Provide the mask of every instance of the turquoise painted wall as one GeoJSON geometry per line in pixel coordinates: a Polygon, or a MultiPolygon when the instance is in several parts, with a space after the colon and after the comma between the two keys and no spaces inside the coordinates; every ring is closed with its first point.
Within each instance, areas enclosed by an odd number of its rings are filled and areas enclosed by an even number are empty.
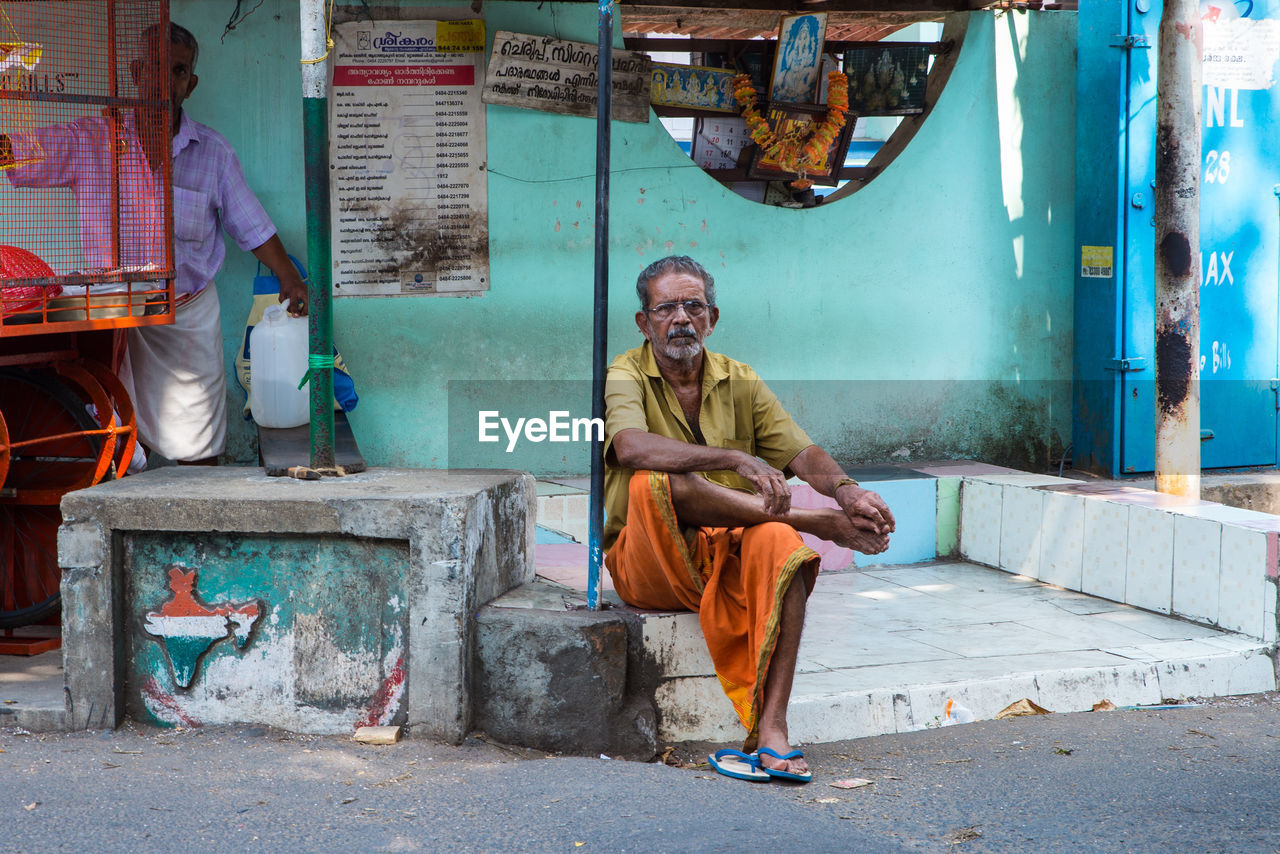
{"type": "MultiPolygon", "coordinates": [[[[658,124],[613,124],[610,350],[636,346],[634,276],[644,265],[668,253],[691,253],[716,275],[722,315],[710,346],[754,364],[815,439],[847,461],[966,456],[1011,464],[1044,466],[1069,437],[1073,267],[1074,89],[1060,82],[1074,79],[1075,14],[973,14],[955,71],[933,112],[906,150],[873,182],[851,198],[804,212],[759,206],[727,191],[689,162],[658,124]]],[[[594,120],[502,107],[487,108],[492,290],[482,298],[342,299],[335,303],[336,339],[356,379],[362,402],[350,418],[364,454],[373,465],[518,467],[541,473],[585,472],[589,464],[585,445],[524,445],[513,454],[476,442],[476,409],[500,408],[514,419],[570,404],[575,415],[587,415],[593,279],[594,120]]],[[[304,229],[296,4],[270,0],[219,43],[227,10],[219,4],[174,0],[172,14],[201,38],[200,87],[187,109],[230,137],[291,252],[302,255],[304,229]]],[[[489,38],[498,28],[595,42],[594,5],[490,2],[484,8],[489,38]]],[[[228,363],[241,337],[253,270],[252,257],[233,252],[220,279],[228,363]]],[[[252,431],[238,421],[236,400],[228,455],[246,462],[254,459],[252,431]]]]}

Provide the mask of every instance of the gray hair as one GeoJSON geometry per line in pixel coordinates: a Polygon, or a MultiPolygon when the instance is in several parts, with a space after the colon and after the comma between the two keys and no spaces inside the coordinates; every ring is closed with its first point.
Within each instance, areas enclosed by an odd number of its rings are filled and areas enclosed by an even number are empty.
{"type": "Polygon", "coordinates": [[[668,274],[685,274],[697,277],[703,281],[706,301],[709,306],[716,306],[714,278],[699,262],[687,256],[669,256],[651,263],[638,276],[636,290],[642,310],[648,309],[649,285],[653,280],[668,274]]]}
{"type": "MultiPolygon", "coordinates": [[[[194,74],[198,58],[199,50],[198,42],[193,34],[184,27],[171,21],[169,25],[169,39],[171,44],[179,44],[191,50],[192,58],[190,72],[194,74]]],[[[160,32],[160,24],[155,24],[145,29],[143,35],[144,41],[148,42],[157,38],[160,32]]]]}

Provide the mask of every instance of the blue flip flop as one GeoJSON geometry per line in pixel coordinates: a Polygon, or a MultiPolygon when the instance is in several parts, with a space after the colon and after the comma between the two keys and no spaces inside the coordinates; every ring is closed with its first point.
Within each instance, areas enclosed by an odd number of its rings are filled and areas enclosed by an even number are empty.
{"type": "Polygon", "coordinates": [[[732,748],[725,748],[708,757],[708,762],[719,773],[728,777],[756,782],[766,782],[770,780],[770,775],[760,766],[758,757],[732,748]]]}
{"type": "Polygon", "coordinates": [[[778,753],[770,748],[761,747],[755,757],[756,765],[770,777],[802,783],[809,783],[812,779],[812,773],[798,774],[788,771],[772,769],[760,764],[759,754],[767,755],[773,758],[784,761],[803,757],[801,750],[794,750],[784,755],[778,753]]]}

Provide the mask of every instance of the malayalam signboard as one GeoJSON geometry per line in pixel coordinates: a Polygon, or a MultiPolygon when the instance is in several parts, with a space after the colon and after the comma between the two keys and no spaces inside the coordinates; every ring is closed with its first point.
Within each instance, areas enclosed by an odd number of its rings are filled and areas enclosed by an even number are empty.
{"type": "Polygon", "coordinates": [[[334,296],[477,295],[489,289],[484,107],[480,99],[485,40],[483,20],[415,21],[374,24],[360,20],[334,26],[335,56],[329,115],[334,296]]]}
{"type": "MultiPolygon", "coordinates": [[[[498,31],[495,35],[493,48],[485,79],[483,103],[594,117],[596,111],[598,76],[598,49],[596,45],[561,40],[550,37],[498,31]]],[[[614,50],[612,54],[612,119],[647,124],[649,115],[651,61],[647,55],[639,52],[614,50]]]]}

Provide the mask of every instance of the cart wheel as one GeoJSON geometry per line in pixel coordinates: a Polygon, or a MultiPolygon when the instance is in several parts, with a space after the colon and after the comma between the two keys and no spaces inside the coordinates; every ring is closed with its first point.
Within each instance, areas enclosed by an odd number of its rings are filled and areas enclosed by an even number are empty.
{"type": "Polygon", "coordinates": [[[10,458],[8,471],[0,501],[10,498],[21,503],[57,506],[66,492],[92,485],[102,479],[111,479],[110,457],[103,459],[107,441],[101,433],[102,429],[86,409],[86,402],[100,402],[106,407],[106,396],[100,387],[84,396],[65,380],[46,370],[0,369],[0,411],[4,412],[9,434],[10,458]],[[98,431],[100,435],[84,435],[85,431],[98,431]]]}
{"type": "Polygon", "coordinates": [[[39,622],[58,611],[60,596],[60,571],[57,560],[57,534],[61,519],[58,507],[40,507],[0,504],[0,629],[17,627],[39,622]]]}
{"type": "Polygon", "coordinates": [[[0,408],[5,414],[9,446],[44,437],[62,437],[9,449],[10,468],[0,491],[0,629],[38,622],[56,612],[59,602],[60,571],[57,558],[57,534],[61,519],[58,501],[61,495],[92,480],[99,468],[106,443],[102,435],[85,435],[81,432],[101,429],[86,409],[84,399],[50,372],[41,370],[0,369],[0,408]]]}
{"type": "Polygon", "coordinates": [[[7,425],[3,417],[3,413],[0,411],[0,487],[4,484],[8,471],[10,454],[9,447],[9,439],[7,425]]]}
{"type": "MultiPolygon", "coordinates": [[[[105,366],[93,361],[84,361],[82,365],[101,386],[110,399],[115,415],[119,415],[119,424],[114,425],[117,430],[114,459],[114,477],[124,477],[137,445],[137,431],[135,410],[127,391],[117,376],[105,366]]],[[[4,476],[0,473],[0,483],[4,476]]]]}

